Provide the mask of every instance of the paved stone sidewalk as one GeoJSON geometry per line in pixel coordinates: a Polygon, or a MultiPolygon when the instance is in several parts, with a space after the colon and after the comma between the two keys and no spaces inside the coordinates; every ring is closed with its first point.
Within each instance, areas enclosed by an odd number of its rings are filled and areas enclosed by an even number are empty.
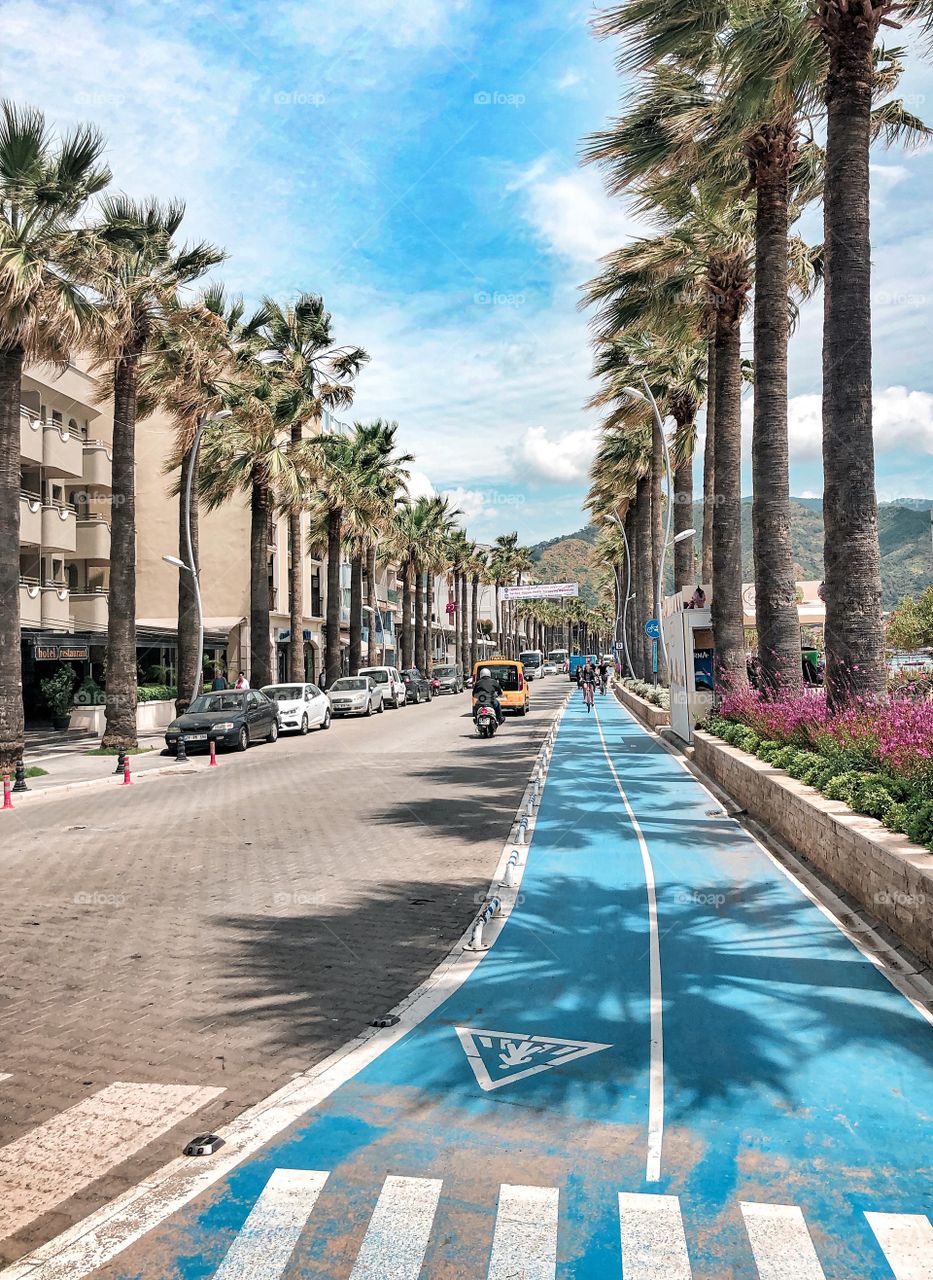
{"type": "Polygon", "coordinates": [[[412,990],[445,955],[482,900],[541,738],[567,686],[557,678],[534,688],[534,711],[527,720],[511,719],[491,743],[474,736],[466,698],[448,698],[366,720],[338,722],[329,730],[221,757],[221,767],[181,767],[135,788],[85,788],[22,803],[0,826],[0,1077],[0,1144],[15,1140],[116,1081],[224,1087],[217,1101],[0,1245],[0,1260],[11,1260],[95,1209],[176,1154],[191,1132],[217,1126],[350,1039],[412,990]]]}

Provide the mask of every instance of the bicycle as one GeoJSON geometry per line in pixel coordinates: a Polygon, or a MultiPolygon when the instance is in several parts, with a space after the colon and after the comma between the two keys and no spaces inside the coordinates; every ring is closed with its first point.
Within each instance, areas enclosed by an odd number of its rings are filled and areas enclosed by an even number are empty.
{"type": "Polygon", "coordinates": [[[583,685],[583,692],[584,700],[588,713],[592,710],[594,703],[594,684],[586,681],[583,685]]]}

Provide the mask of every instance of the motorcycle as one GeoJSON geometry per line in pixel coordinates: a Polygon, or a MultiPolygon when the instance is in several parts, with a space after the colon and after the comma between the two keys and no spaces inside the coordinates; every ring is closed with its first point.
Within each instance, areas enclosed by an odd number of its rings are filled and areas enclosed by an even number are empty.
{"type": "Polygon", "coordinates": [[[480,698],[474,711],[474,719],[479,737],[493,738],[498,730],[498,720],[493,706],[480,698]]]}

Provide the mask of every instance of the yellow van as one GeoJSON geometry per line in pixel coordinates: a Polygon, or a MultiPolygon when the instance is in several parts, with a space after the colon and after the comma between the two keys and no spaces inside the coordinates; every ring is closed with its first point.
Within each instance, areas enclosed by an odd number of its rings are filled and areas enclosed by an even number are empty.
{"type": "Polygon", "coordinates": [[[488,668],[493,678],[498,681],[503,691],[500,700],[502,711],[514,711],[523,716],[527,714],[530,705],[529,684],[524,672],[524,667],[522,662],[500,657],[492,657],[478,662],[474,665],[472,674],[474,683],[482,669],[488,668]]]}

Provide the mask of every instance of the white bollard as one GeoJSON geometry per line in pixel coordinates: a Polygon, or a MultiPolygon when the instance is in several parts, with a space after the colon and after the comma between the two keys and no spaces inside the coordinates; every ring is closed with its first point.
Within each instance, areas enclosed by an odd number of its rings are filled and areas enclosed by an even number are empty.
{"type": "Polygon", "coordinates": [[[513,850],[508,862],[503,883],[505,887],[511,888],[515,887],[517,870],[519,858],[518,850],[513,850]]]}
{"type": "Polygon", "coordinates": [[[474,923],[469,946],[472,950],[479,950],[483,948],[483,931],[484,923],[482,918],[478,918],[474,923]]]}

